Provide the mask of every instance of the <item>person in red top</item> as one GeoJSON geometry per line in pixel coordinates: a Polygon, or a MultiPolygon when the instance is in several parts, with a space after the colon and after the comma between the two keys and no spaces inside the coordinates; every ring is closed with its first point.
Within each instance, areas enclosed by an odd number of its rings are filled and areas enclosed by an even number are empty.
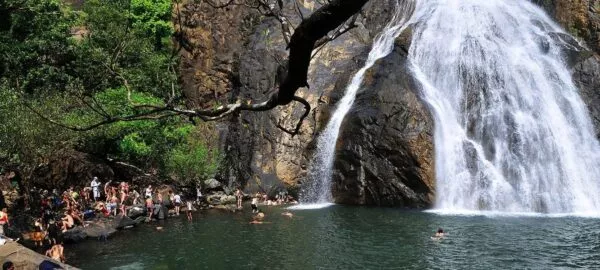
{"type": "Polygon", "coordinates": [[[0,212],[0,235],[5,235],[4,231],[4,227],[5,225],[10,226],[7,210],[7,208],[3,208],[0,212]]]}

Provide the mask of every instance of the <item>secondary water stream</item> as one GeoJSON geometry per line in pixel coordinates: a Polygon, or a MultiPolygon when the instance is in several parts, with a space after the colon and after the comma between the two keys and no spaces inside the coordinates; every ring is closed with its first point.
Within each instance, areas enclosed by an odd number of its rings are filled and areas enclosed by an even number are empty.
{"type": "Polygon", "coordinates": [[[297,208],[316,208],[329,205],[332,201],[331,186],[332,169],[334,160],[336,144],[340,128],[345,116],[353,105],[356,95],[362,83],[366,71],[374,65],[376,61],[386,56],[392,51],[394,41],[398,35],[403,32],[413,12],[415,3],[414,0],[399,0],[395,8],[394,14],[392,18],[379,35],[375,39],[373,43],[372,48],[364,65],[353,77],[346,89],[344,96],[337,104],[335,111],[325,128],[321,133],[317,140],[317,149],[309,168],[309,174],[307,177],[307,185],[303,187],[300,196],[300,200],[303,205],[297,208]]]}

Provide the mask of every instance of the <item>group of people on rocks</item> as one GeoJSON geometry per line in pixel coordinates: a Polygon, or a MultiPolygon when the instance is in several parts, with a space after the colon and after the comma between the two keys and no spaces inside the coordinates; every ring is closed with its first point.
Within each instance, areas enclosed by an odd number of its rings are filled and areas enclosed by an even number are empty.
{"type": "MultiPolygon", "coordinates": [[[[192,212],[195,204],[200,204],[203,198],[201,188],[196,186],[195,198],[184,198],[183,194],[168,188],[155,188],[151,185],[137,189],[126,181],[117,182],[109,181],[102,183],[98,177],[93,177],[88,186],[76,188],[72,186],[60,193],[58,189],[48,190],[35,188],[31,190],[29,204],[35,213],[39,210],[38,217],[34,218],[33,231],[22,234],[23,238],[32,240],[38,246],[46,249],[45,254],[58,261],[65,262],[63,240],[63,235],[73,228],[80,226],[86,227],[95,217],[106,218],[121,215],[128,215],[133,208],[147,210],[146,220],[151,221],[157,207],[163,208],[170,204],[176,217],[183,211],[187,212],[187,220],[192,221],[192,212]],[[168,198],[164,197],[168,192],[168,198]]],[[[272,197],[260,192],[250,196],[252,213],[255,214],[251,223],[260,224],[264,223],[265,214],[258,208],[259,204],[270,206],[291,203],[298,203],[287,192],[281,191],[272,197]]],[[[7,209],[0,209],[0,235],[4,236],[5,228],[11,225],[7,209]]],[[[242,209],[242,202],[245,195],[239,187],[234,194],[236,198],[238,208],[242,209]]],[[[283,216],[292,217],[291,213],[287,212],[283,216]]]]}
{"type": "MultiPolygon", "coordinates": [[[[258,205],[261,204],[268,206],[273,206],[287,204],[296,204],[298,203],[293,196],[287,193],[287,191],[279,191],[272,200],[266,193],[262,192],[258,192],[251,196],[251,208],[253,213],[258,213],[258,205]]],[[[234,193],[236,198],[237,208],[242,210],[242,205],[244,194],[239,186],[234,193]]]]}
{"type": "MultiPolygon", "coordinates": [[[[164,206],[162,190],[154,188],[150,185],[143,189],[144,197],[126,181],[117,182],[109,181],[103,184],[97,177],[94,177],[88,186],[77,188],[72,186],[60,193],[56,188],[51,191],[35,188],[31,190],[30,206],[34,206],[34,209],[39,209],[38,218],[34,213],[33,231],[22,234],[22,238],[32,240],[36,246],[49,247],[45,254],[58,261],[64,262],[63,234],[77,226],[87,226],[86,221],[96,217],[108,218],[112,216],[127,215],[129,210],[138,205],[145,205],[148,211],[147,219],[151,220],[154,208],[164,206]]],[[[179,215],[181,210],[187,210],[187,220],[192,220],[193,199],[184,202],[182,194],[170,190],[168,199],[174,210],[174,215],[179,215]]],[[[11,225],[7,209],[0,210],[0,235],[5,239],[5,228],[11,225]]],[[[202,196],[201,189],[197,186],[195,199],[199,201],[202,196]]]]}

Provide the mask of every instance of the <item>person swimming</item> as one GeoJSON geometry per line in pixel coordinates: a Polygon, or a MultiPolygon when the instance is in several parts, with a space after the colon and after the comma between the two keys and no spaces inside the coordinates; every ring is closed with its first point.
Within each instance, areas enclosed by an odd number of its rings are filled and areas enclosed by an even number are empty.
{"type": "Polygon", "coordinates": [[[293,213],[292,213],[288,211],[284,212],[280,215],[282,215],[290,218],[293,218],[293,213]]]}
{"type": "Polygon", "coordinates": [[[434,240],[440,240],[444,238],[446,234],[442,228],[438,228],[438,229],[435,234],[435,235],[431,237],[434,240]]]}
{"type": "Polygon", "coordinates": [[[260,210],[259,209],[257,214],[253,216],[252,221],[250,221],[250,224],[262,224],[266,222],[264,222],[265,214],[260,210]]]}

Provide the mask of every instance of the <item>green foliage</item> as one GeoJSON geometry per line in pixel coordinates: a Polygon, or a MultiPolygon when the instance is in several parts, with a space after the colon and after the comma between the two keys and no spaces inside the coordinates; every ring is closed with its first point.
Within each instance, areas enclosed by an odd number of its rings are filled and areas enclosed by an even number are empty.
{"type": "Polygon", "coordinates": [[[121,140],[120,145],[121,151],[125,154],[132,154],[138,156],[147,156],[152,152],[152,148],[144,142],[139,133],[135,132],[127,135],[121,140]]]}
{"type": "Polygon", "coordinates": [[[213,177],[218,169],[221,162],[221,158],[215,147],[210,143],[215,141],[211,138],[207,138],[205,133],[198,129],[184,128],[190,132],[185,135],[185,143],[179,144],[168,153],[166,166],[167,170],[178,183],[184,185],[197,184],[201,180],[213,177]],[[205,138],[205,140],[200,140],[197,138],[205,138]]]}
{"type": "Polygon", "coordinates": [[[55,91],[66,88],[70,80],[68,63],[74,58],[72,44],[69,38],[70,28],[74,20],[72,13],[62,7],[59,0],[7,0],[0,3],[0,17],[4,17],[7,23],[0,28],[0,77],[5,79],[4,84],[19,88],[28,93],[40,92],[47,93],[51,90],[55,91]]]}
{"type": "Polygon", "coordinates": [[[172,35],[173,31],[172,23],[170,22],[171,12],[171,0],[131,0],[131,15],[133,26],[134,28],[138,28],[155,37],[155,45],[158,50],[166,43],[169,43],[169,37],[172,35]]]}
{"type": "MultiPolygon", "coordinates": [[[[10,91],[5,87],[0,87],[0,166],[5,165],[23,164],[33,166],[44,161],[45,157],[49,156],[55,149],[74,146],[76,142],[74,133],[70,131],[52,124],[40,118],[24,106],[18,95],[10,91]]],[[[64,101],[63,97],[55,96],[50,103],[32,103],[31,105],[52,113],[56,113],[62,109],[56,105],[64,101]]]]}
{"type": "Polygon", "coordinates": [[[171,0],[86,0],[81,10],[74,11],[58,0],[0,0],[0,168],[8,164],[18,164],[33,168],[50,157],[52,153],[62,148],[72,148],[101,157],[109,157],[135,164],[143,169],[157,169],[165,176],[171,177],[183,183],[214,175],[220,161],[212,135],[214,131],[205,126],[195,126],[178,117],[153,120],[121,122],[84,132],[74,132],[46,121],[27,108],[26,103],[45,117],[73,126],[86,126],[111,117],[121,117],[149,110],[134,105],[143,104],[161,106],[172,91],[178,92],[177,73],[178,58],[172,55],[171,0]]]}

